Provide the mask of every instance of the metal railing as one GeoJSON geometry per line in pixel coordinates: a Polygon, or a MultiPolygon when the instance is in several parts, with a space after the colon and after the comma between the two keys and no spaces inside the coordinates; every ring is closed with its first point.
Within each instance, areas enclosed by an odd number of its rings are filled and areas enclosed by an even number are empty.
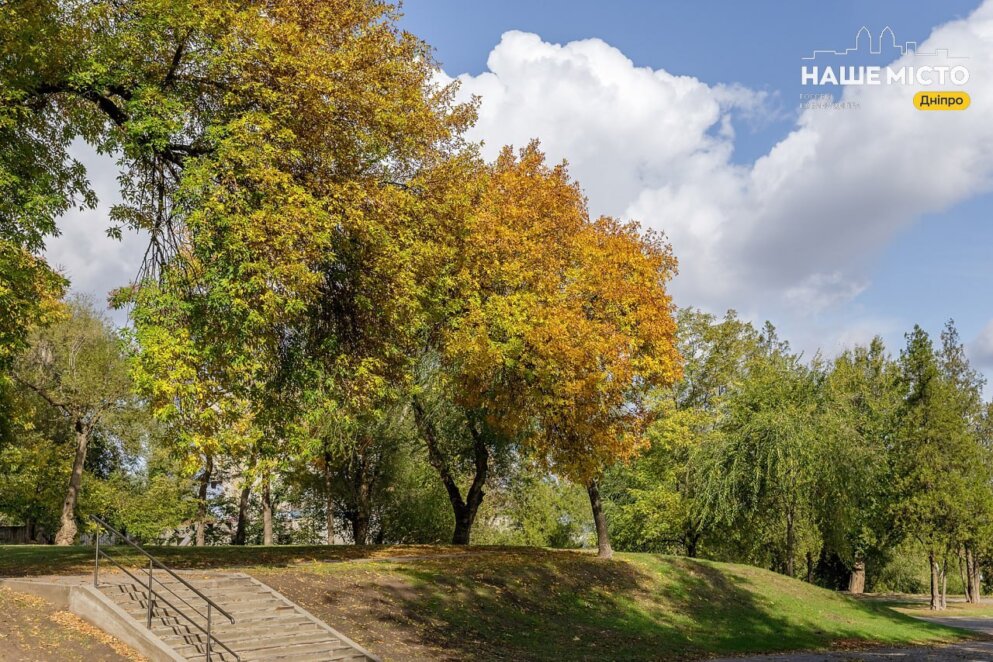
{"type": "Polygon", "coordinates": [[[147,600],[146,627],[151,630],[154,609],[157,602],[161,602],[192,625],[206,636],[206,661],[211,662],[214,645],[227,652],[236,660],[241,660],[238,655],[212,634],[213,612],[217,612],[234,624],[234,617],[214,601],[145,550],[139,545],[98,516],[92,514],[90,518],[97,524],[126,542],[148,559],[147,578],[138,577],[116,560],[107,554],[100,546],[100,534],[99,529],[94,537],[95,547],[94,587],[99,589],[99,573],[101,557],[110,562],[130,577],[136,586],[144,590],[147,600]],[[171,587],[153,574],[155,568],[160,569],[191,591],[206,603],[206,613],[194,606],[171,587]],[[161,592],[161,588],[167,589],[173,596],[206,621],[205,627],[173,604],[161,592]],[[156,581],[160,589],[155,588],[156,581]]]}

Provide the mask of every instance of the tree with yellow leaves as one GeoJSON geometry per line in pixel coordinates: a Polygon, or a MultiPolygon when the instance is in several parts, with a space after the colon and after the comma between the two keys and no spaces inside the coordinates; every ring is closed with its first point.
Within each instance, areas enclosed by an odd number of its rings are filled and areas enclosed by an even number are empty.
{"type": "Polygon", "coordinates": [[[671,301],[664,287],[676,267],[669,247],[657,236],[641,233],[638,226],[606,218],[590,221],[582,191],[569,177],[565,165],[549,167],[536,142],[516,154],[509,148],[477,179],[465,225],[450,237],[451,271],[438,281],[450,287],[432,338],[439,373],[460,413],[474,475],[464,498],[427,409],[415,396],[414,407],[432,462],[447,487],[456,517],[455,543],[465,543],[485,485],[491,451],[516,445],[539,454],[556,472],[588,486],[602,546],[608,542],[595,479],[607,465],[634,455],[642,444],[644,428],[650,417],[642,400],[651,388],[672,383],[680,374],[671,301]]]}

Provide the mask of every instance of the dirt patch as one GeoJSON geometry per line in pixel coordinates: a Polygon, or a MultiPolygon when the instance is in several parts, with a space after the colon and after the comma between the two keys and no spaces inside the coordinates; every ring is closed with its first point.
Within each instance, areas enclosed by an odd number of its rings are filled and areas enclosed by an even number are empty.
{"type": "Polygon", "coordinates": [[[60,662],[106,662],[137,661],[146,659],[132,649],[69,612],[58,610],[50,603],[40,598],[0,587],[0,604],[4,605],[0,613],[0,660],[7,662],[38,662],[56,660],[60,662]]]}

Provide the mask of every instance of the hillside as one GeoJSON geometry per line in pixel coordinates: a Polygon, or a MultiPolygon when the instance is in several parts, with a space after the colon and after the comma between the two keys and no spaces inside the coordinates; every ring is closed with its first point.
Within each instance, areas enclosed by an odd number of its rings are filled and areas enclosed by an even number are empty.
{"type": "MultiPolygon", "coordinates": [[[[948,642],[962,637],[964,633],[904,615],[879,602],[857,600],[755,567],[645,554],[620,554],[607,563],[585,553],[522,548],[454,548],[445,546],[365,547],[255,547],[161,548],[152,551],[179,568],[238,568],[266,582],[386,660],[556,660],[609,659],[613,660],[698,659],[720,654],[948,642]]],[[[91,550],[81,547],[0,546],[0,576],[91,572],[91,550]]],[[[125,548],[116,547],[115,558],[128,558],[125,548]]]]}
{"type": "Polygon", "coordinates": [[[624,659],[694,659],[718,654],[857,646],[869,643],[901,644],[949,641],[960,637],[957,631],[904,616],[883,605],[859,601],[754,567],[639,554],[623,554],[606,563],[584,554],[527,550],[401,562],[355,563],[312,563],[290,569],[258,570],[252,573],[389,660],[441,659],[535,660],[624,659]]]}

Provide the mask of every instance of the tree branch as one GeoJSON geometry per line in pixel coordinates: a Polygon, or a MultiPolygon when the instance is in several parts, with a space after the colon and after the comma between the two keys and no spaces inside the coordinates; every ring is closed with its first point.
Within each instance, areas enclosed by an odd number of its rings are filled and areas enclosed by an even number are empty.
{"type": "Polygon", "coordinates": [[[53,407],[67,414],[70,411],[68,405],[56,401],[47,393],[41,388],[24,379],[15,372],[13,376],[16,381],[36,394],[53,407]]]}

